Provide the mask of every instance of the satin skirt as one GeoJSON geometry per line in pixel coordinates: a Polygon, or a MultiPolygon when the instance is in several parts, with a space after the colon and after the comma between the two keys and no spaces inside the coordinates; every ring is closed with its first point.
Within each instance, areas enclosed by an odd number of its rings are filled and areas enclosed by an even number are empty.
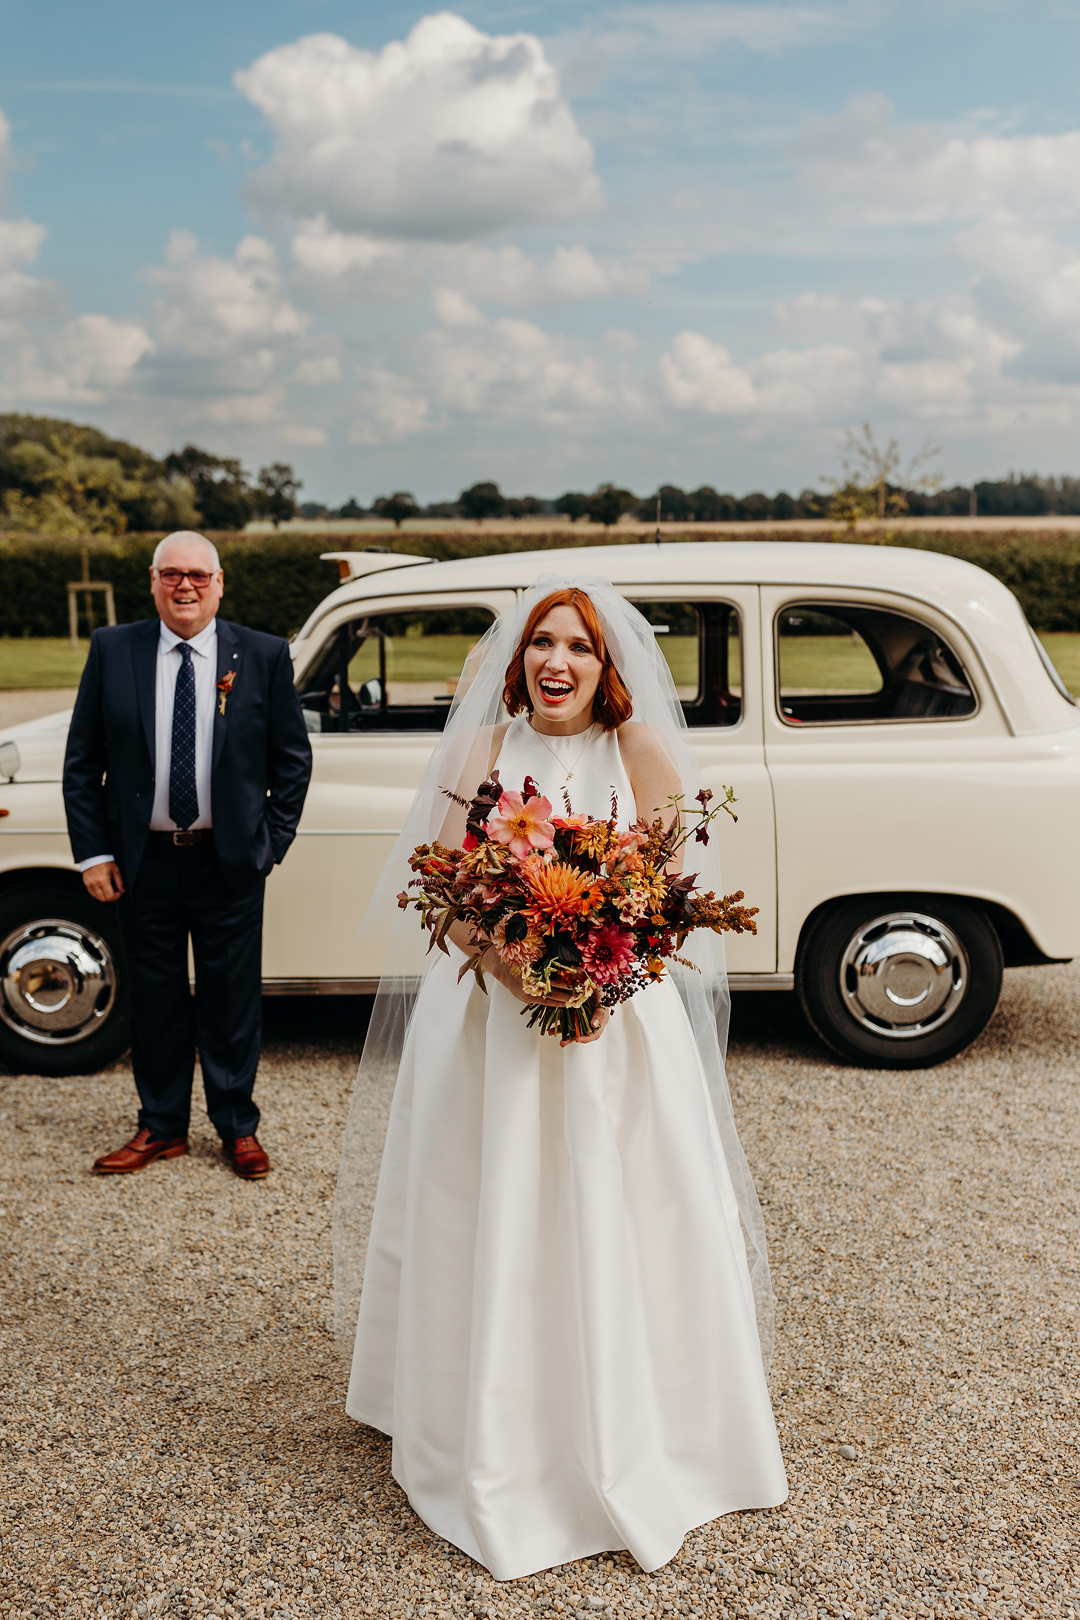
{"type": "Polygon", "coordinates": [[[423,987],[400,1068],[379,1181],[347,1401],[349,1415],[393,1437],[393,1474],[424,1523],[505,1580],[607,1550],[628,1549],[646,1572],[671,1560],[689,1529],[730,1511],[778,1505],[788,1492],[760,1353],[739,1216],[695,1043],[676,988],[669,982],[651,987],[616,1009],[600,1042],[565,1048],[527,1028],[517,1000],[493,980],[486,996],[470,980],[457,985],[458,958],[439,960],[423,987]]]}

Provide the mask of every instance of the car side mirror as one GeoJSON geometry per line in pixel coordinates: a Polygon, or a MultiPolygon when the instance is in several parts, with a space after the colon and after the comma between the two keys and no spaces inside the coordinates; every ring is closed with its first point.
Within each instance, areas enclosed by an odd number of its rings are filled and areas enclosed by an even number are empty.
{"type": "Polygon", "coordinates": [[[362,710],[372,710],[381,708],[383,697],[382,682],[377,678],[372,678],[362,684],[359,689],[358,696],[359,705],[362,710]]]}

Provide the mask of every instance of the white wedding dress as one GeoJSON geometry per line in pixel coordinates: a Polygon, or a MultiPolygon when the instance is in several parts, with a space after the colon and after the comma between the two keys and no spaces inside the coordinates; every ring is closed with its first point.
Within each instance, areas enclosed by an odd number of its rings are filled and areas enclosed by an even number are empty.
{"type": "MultiPolygon", "coordinates": [[[[393,1473],[422,1520],[503,1580],[608,1550],[628,1548],[646,1572],[671,1560],[688,1530],[729,1511],[779,1505],[788,1491],[762,1364],[739,1214],[698,1053],[677,989],[668,980],[617,1007],[599,1042],[561,1049],[557,1040],[528,1029],[519,1002],[490,977],[486,996],[469,976],[457,984],[461,953],[439,960],[424,983],[401,1061],[377,1192],[347,1402],[347,1413],[393,1437],[393,1473]]],[[[540,739],[520,716],[506,734],[497,764],[504,787],[518,788],[529,773],[559,811],[565,783],[576,810],[607,816],[614,787],[623,828],[637,817],[616,734],[600,732],[582,753],[582,737],[540,739]]]]}

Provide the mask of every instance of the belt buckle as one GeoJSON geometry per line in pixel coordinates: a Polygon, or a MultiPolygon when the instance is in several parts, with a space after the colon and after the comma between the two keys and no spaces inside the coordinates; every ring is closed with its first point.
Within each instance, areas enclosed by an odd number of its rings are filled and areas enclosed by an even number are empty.
{"type": "Polygon", "coordinates": [[[193,845],[196,841],[194,832],[190,829],[184,829],[173,831],[172,838],[174,845],[186,847],[193,845]]]}

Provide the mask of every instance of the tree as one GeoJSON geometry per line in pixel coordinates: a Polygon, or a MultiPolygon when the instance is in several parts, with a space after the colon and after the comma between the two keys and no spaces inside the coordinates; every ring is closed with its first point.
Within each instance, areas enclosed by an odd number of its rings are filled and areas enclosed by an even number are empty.
{"type": "Polygon", "coordinates": [[[396,527],[400,528],[402,521],[407,518],[414,518],[420,515],[420,510],[412,493],[398,491],[389,497],[378,497],[374,503],[374,511],[378,516],[390,519],[396,527]]]}
{"type": "Polygon", "coordinates": [[[630,491],[617,488],[609,483],[600,485],[593,495],[588,497],[585,508],[586,514],[591,522],[598,523],[608,527],[618,523],[623,513],[637,506],[637,497],[630,491]]]}
{"type": "Polygon", "coordinates": [[[770,499],[762,492],[752,492],[738,500],[738,520],[746,522],[760,522],[769,520],[773,514],[773,505],[770,499]]]}
{"type": "Polygon", "coordinates": [[[566,492],[555,501],[555,510],[558,514],[568,516],[571,522],[576,522],[585,515],[589,499],[587,495],[581,492],[566,492]]]}
{"type": "Polygon", "coordinates": [[[109,437],[95,428],[58,419],[12,413],[0,416],[0,525],[56,534],[120,533],[128,530],[192,527],[198,519],[190,484],[168,481],[162,463],[141,448],[109,437]]]}
{"type": "Polygon", "coordinates": [[[342,519],[362,519],[365,514],[364,509],[359,505],[354,497],[350,497],[339,509],[335,516],[342,519]]]}
{"type": "Polygon", "coordinates": [[[462,515],[468,519],[481,522],[486,518],[497,518],[505,515],[506,502],[495,482],[481,482],[462,492],[457,503],[462,515]]]}
{"type": "Polygon", "coordinates": [[[239,460],[219,457],[189,443],[179,452],[170,453],[164,460],[165,475],[172,482],[186,481],[191,486],[198,511],[197,522],[211,530],[241,530],[255,514],[258,501],[239,460]]]}
{"type": "Polygon", "coordinates": [[[941,449],[926,442],[905,465],[897,441],[892,439],[883,447],[878,445],[869,422],[864,422],[860,432],[848,430],[842,462],[843,480],[831,479],[832,492],[828,516],[845,522],[852,530],[860,519],[875,518],[883,525],[887,516],[900,516],[908,510],[907,491],[912,490],[934,490],[941,484],[940,474],[920,471],[941,449]]]}
{"type": "Polygon", "coordinates": [[[283,521],[294,517],[297,507],[296,496],[302,485],[302,481],[296,478],[292,466],[279,461],[261,469],[258,474],[258,506],[263,515],[270,517],[276,527],[283,521]]]}
{"type": "Polygon", "coordinates": [[[829,497],[821,492],[806,487],[800,493],[797,499],[795,516],[812,519],[827,517],[828,513],[829,497]]]}
{"type": "Polygon", "coordinates": [[[542,515],[544,508],[544,504],[539,498],[532,496],[523,497],[507,497],[504,501],[504,515],[516,519],[528,516],[542,515]]]}
{"type": "Polygon", "coordinates": [[[694,516],[692,500],[680,487],[669,485],[661,485],[655,494],[637,502],[636,515],[641,522],[666,521],[692,521],[694,516]]]}

